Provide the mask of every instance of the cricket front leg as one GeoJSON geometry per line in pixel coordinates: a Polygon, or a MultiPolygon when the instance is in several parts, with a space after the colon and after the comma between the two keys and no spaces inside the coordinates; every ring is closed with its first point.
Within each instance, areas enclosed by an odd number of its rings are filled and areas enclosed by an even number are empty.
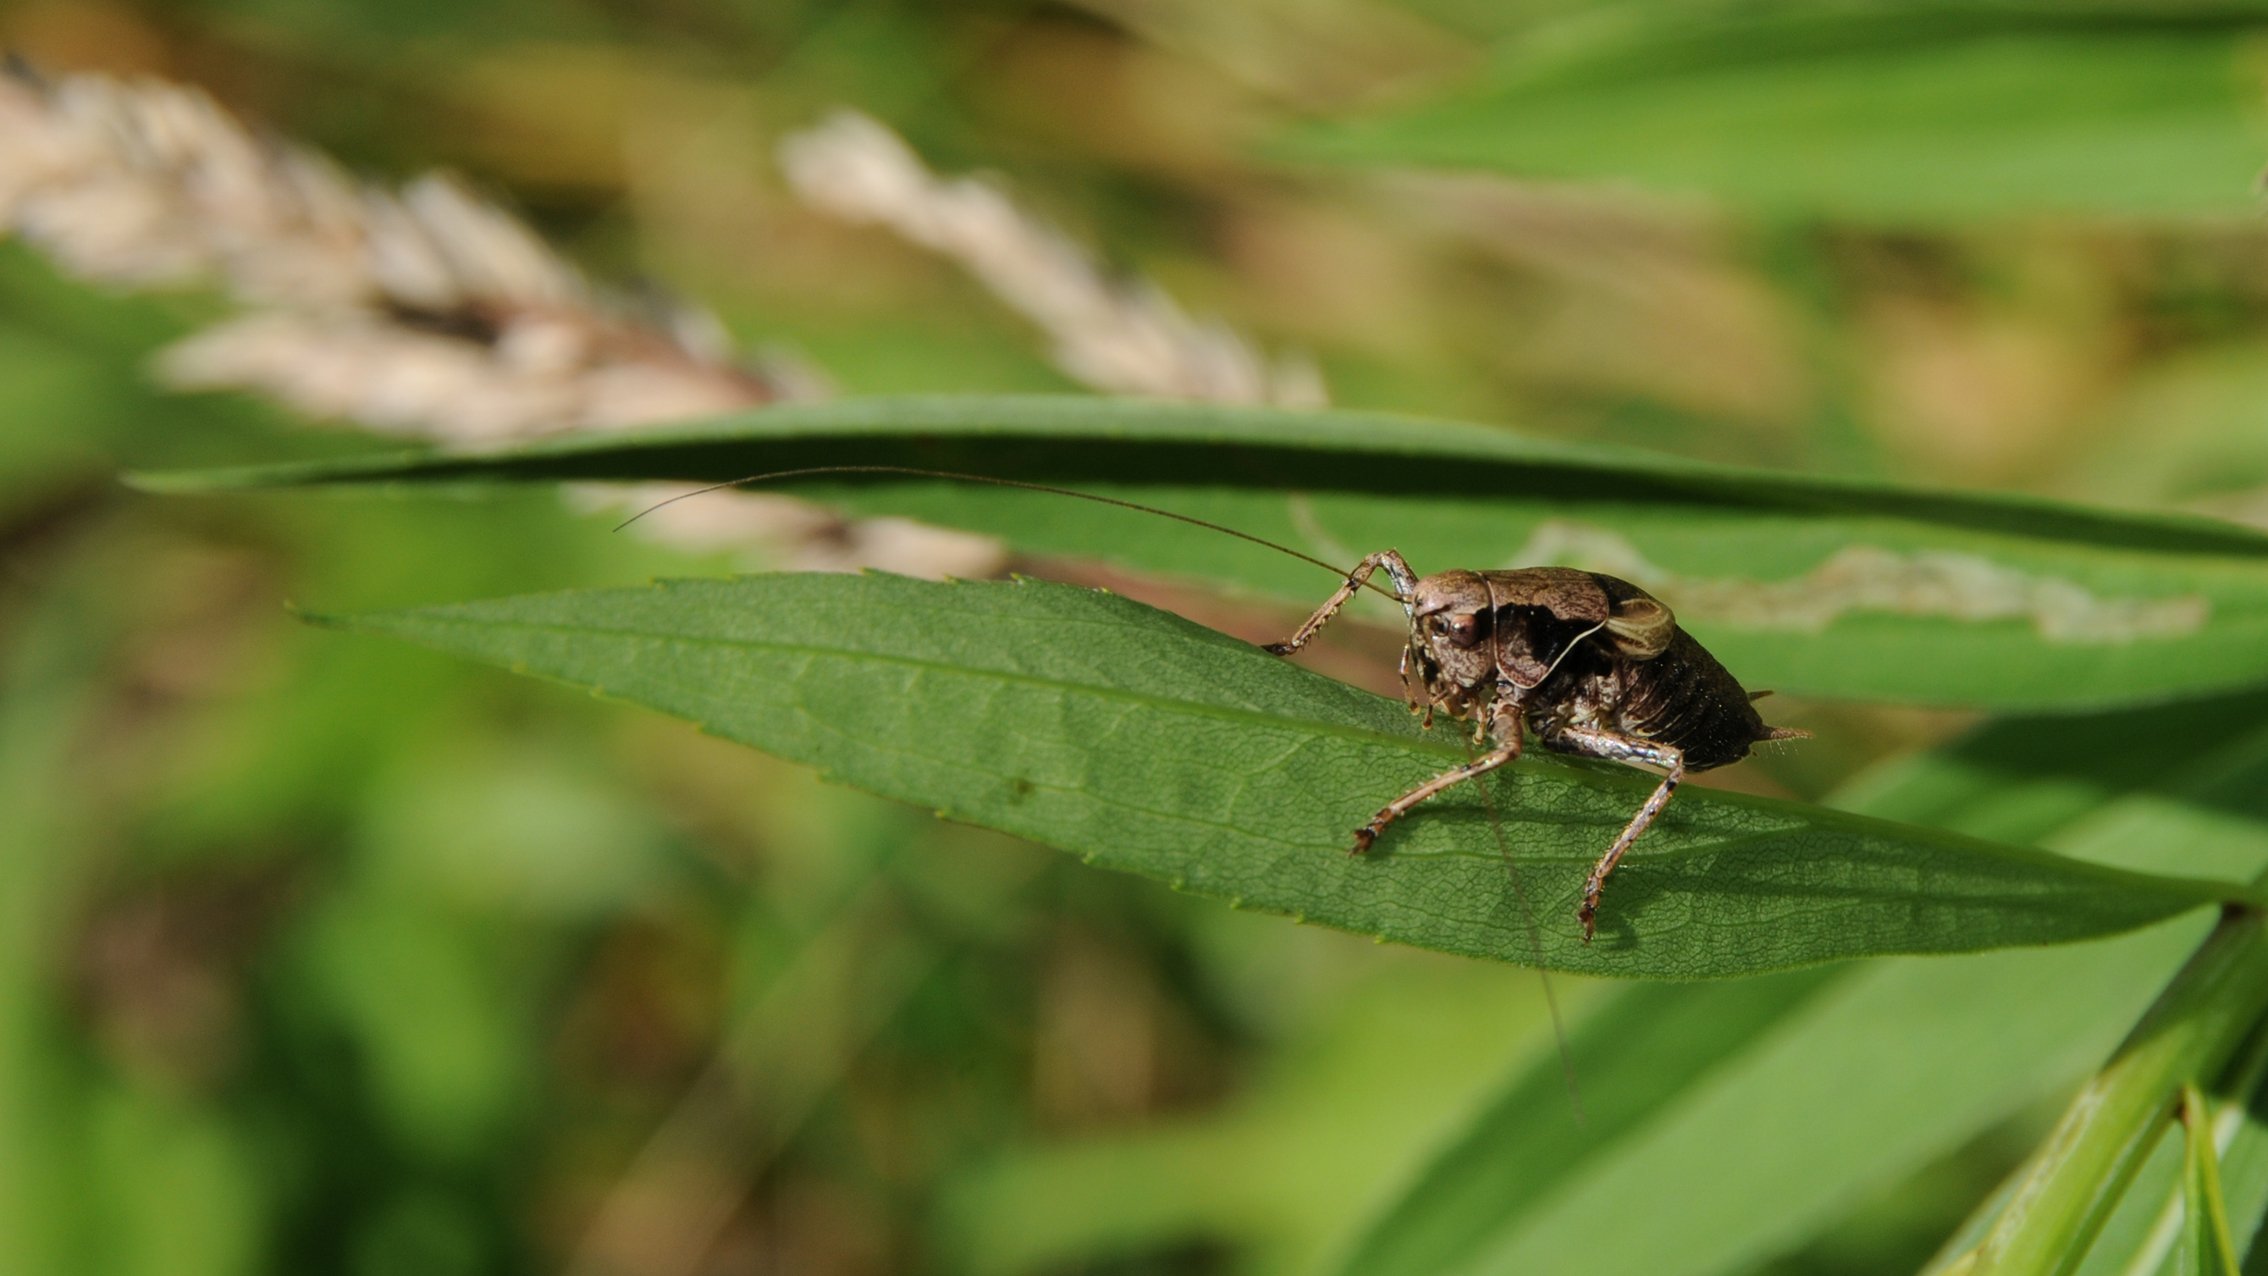
{"type": "Polygon", "coordinates": [[[1289,655],[1303,648],[1373,574],[1383,568],[1394,582],[1397,597],[1403,599],[1406,608],[1417,578],[1398,552],[1390,549],[1369,555],[1349,573],[1340,587],[1286,641],[1264,645],[1263,649],[1274,655],[1289,655]]]}
{"type": "Polygon", "coordinates": [[[1421,803],[1457,784],[1492,771],[1518,758],[1521,752],[1521,737],[1516,728],[1506,738],[1507,742],[1461,766],[1442,773],[1417,786],[1376,812],[1366,824],[1355,831],[1355,842],[1349,854],[1359,855],[1370,849],[1387,825],[1421,803]]]}
{"type": "Polygon", "coordinates": [[[1684,775],[1683,752],[1672,746],[1611,733],[1562,727],[1544,736],[1541,741],[1552,750],[1616,761],[1635,766],[1658,767],[1667,774],[1589,874],[1577,913],[1585,943],[1592,942],[1603,885],[1635,840],[1646,831],[1666,807],[1684,775]]]}

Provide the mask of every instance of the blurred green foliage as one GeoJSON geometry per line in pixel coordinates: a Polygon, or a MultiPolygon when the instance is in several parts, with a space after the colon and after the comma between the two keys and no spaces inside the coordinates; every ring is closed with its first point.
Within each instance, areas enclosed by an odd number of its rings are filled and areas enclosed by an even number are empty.
{"type": "MultiPolygon", "coordinates": [[[[746,559],[661,551],[534,492],[461,501],[349,494],[166,500],[121,489],[116,472],[332,455],[369,446],[245,398],[164,395],[146,377],[150,352],[215,311],[211,298],[105,296],[12,245],[0,257],[0,993],[0,1269],[12,1273],[1767,1271],[1779,1275],[1912,1271],[1986,1198],[2199,937],[2193,921],[2087,947],[1830,968],[1708,988],[1559,986],[1588,1123],[1577,1125],[1533,976],[1249,916],[845,790],[673,724],[409,648],[303,629],[283,604],[355,611],[726,570],[746,559]]],[[[51,67],[165,73],[361,166],[394,175],[445,164],[509,195],[595,274],[654,277],[718,308],[740,336],[794,344],[853,392],[1064,390],[1032,333],[946,264],[794,206],[769,171],[772,140],[839,103],[885,117],[942,167],[1002,170],[1026,199],[1199,308],[1317,354],[1340,404],[1497,420],[1716,461],[2260,517],[2268,471],[2268,245],[2248,196],[2262,161],[2258,6],[1315,3],[603,3],[337,5],[306,0],[21,0],[0,9],[0,40],[51,67]],[[1580,189],[1410,171],[1421,163],[1607,182],[1580,189]]],[[[2268,855],[2257,694],[2079,719],[1990,723],[1948,746],[1962,715],[1794,705],[1819,739],[1724,781],[2163,873],[2251,875],[2268,855]]],[[[2220,1169],[2236,1243],[2249,1246],[2263,1192],[2258,1054],[2204,1085],[2231,1128],[2220,1169]]],[[[2155,1237],[2193,1162],[2166,1139],[2103,1234],[2120,1271],[2155,1237]]]]}
{"type": "Polygon", "coordinates": [[[1965,219],[2069,213],[2124,217],[2240,216],[2250,205],[2249,175],[2268,136],[2257,93],[2258,5],[1838,4],[1622,6],[1570,24],[1559,39],[1520,46],[1452,100],[1313,133],[1306,153],[1374,162],[1485,166],[1526,175],[1640,181],[1670,195],[1712,195],[1777,215],[1893,226],[1958,224],[1965,219]]]}

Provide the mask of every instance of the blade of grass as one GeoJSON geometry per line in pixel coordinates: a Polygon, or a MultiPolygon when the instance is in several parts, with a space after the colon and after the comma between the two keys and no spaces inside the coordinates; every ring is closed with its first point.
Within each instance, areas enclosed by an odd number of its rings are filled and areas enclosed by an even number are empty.
{"type": "Polygon", "coordinates": [[[2182,1086],[2222,1070],[2268,1006],[2268,938],[2257,910],[2230,910],[2105,1066],[2088,1082],[2036,1154],[2027,1173],[2000,1210],[1996,1224],[1973,1253],[1950,1268],[1967,1276],[2069,1272],[2075,1270],[2154,1142],[2182,1086]]]}
{"type": "Polygon", "coordinates": [[[2268,1115],[2268,1037],[2255,1039],[2245,1063],[2237,1069],[2230,1084],[2217,1090],[2228,1097],[2215,1121],[2217,1151],[2226,1217],[2230,1220],[2234,1253],[2246,1259],[2258,1248],[2263,1223],[2268,1221],[2268,1115]]]}
{"type": "MultiPolygon", "coordinates": [[[[2201,1154],[2196,1127],[2188,1126],[2181,1142],[2158,1140],[2076,1271],[2082,1276],[2183,1276],[2191,1271],[2198,1251],[2189,1234],[2196,1217],[2190,1207],[2192,1158],[2201,1154]]],[[[2237,1261],[2250,1249],[2268,1202],[2268,1127],[2256,1113],[2268,1075],[2268,1038],[2255,1035],[2243,1059],[2212,1087],[2212,1093],[2229,1096],[2211,1116],[2209,1139],[2222,1221],[2238,1220],[2224,1248],[2237,1261]]],[[[1958,1241],[1945,1247],[1948,1255],[1928,1270],[1949,1272],[1955,1260],[1973,1250],[1998,1220],[1999,1210],[2022,1180],[2011,1176],[1997,1195],[1999,1199],[1973,1214],[1958,1241]]],[[[2184,1120],[2197,1105],[2183,1105],[2184,1120]]]]}
{"type": "MultiPolygon", "coordinates": [[[[473,482],[667,478],[714,482],[785,467],[886,461],[1058,484],[1144,501],[1258,534],[1338,563],[1393,545],[1422,570],[1559,563],[1626,576],[1664,596],[1687,626],[1748,682],[1791,692],[2006,708],[2067,709],[2144,701],[2268,680],[2268,535],[2206,520],[2114,512],[2014,496],[1959,494],[1704,464],[1632,451],[1547,443],[1488,427],[1350,412],[1293,412],[1079,399],[938,397],[796,407],[625,436],[560,440],[474,456],[430,455],[143,477],[144,486],[179,492],[322,484],[446,485],[473,482]]],[[[1311,606],[1331,585],[1324,572],[1211,532],[1040,493],[878,476],[793,488],[854,512],[899,514],[1002,536],[1026,553],[1081,555],[1311,606]]]]}
{"type": "Polygon", "coordinates": [[[2193,1083],[2182,1086],[2179,1112],[2184,1127],[2185,1169],[2183,1180],[2184,1224],[2180,1258],[2184,1271],[2194,1276],[2240,1276],[2238,1253],[2231,1233],[2221,1181],[2212,1113],[2200,1089],[2193,1083]]]}

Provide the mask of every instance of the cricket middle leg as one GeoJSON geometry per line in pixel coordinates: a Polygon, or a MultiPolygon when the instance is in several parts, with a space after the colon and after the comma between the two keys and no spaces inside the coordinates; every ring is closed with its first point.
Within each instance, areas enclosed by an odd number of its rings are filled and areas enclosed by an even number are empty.
{"type": "Polygon", "coordinates": [[[1641,766],[1660,768],[1666,773],[1656,788],[1594,868],[1587,879],[1578,913],[1585,943],[1591,942],[1595,933],[1595,920],[1604,883],[1636,839],[1652,825],[1669,803],[1685,773],[1683,751],[1669,745],[1606,732],[1561,727],[1541,737],[1542,744],[1553,750],[1641,766]]]}
{"type": "Polygon", "coordinates": [[[1463,765],[1442,773],[1417,786],[1377,811],[1365,825],[1355,831],[1355,842],[1349,854],[1359,855],[1370,849],[1387,825],[1421,803],[1460,783],[1488,773],[1518,758],[1521,753],[1522,739],[1515,719],[1510,731],[1502,734],[1505,743],[1463,765]]]}

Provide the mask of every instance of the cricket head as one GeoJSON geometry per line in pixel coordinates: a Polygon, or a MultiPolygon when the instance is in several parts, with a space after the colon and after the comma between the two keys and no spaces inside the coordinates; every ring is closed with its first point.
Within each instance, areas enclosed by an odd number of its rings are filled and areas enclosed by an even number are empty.
{"type": "Polygon", "coordinates": [[[1421,675],[1425,688],[1436,699],[1443,699],[1453,690],[1474,690],[1487,685],[1495,670],[1494,632],[1496,616],[1491,592],[1483,574],[1459,569],[1416,579],[1404,594],[1410,621],[1409,666],[1421,675]]]}

